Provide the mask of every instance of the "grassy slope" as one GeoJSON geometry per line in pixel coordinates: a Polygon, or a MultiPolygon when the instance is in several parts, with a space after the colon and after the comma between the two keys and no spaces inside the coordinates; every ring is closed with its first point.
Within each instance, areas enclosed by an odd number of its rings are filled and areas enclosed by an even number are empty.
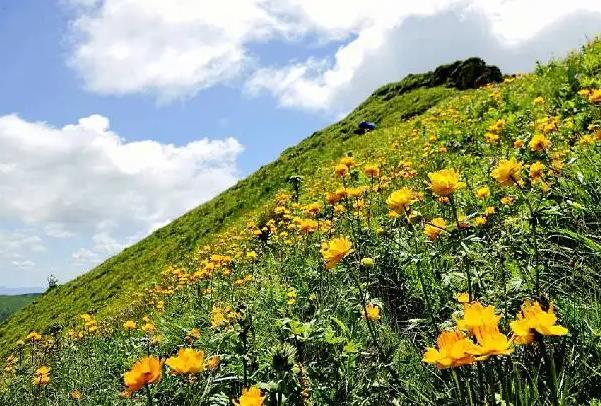
{"type": "Polygon", "coordinates": [[[0,295],[0,324],[9,317],[9,316],[17,311],[35,300],[35,298],[39,296],[38,294],[24,294],[20,295],[0,295]]]}
{"type": "Polygon", "coordinates": [[[457,93],[455,89],[441,88],[420,88],[404,93],[404,85],[413,83],[413,76],[403,81],[382,87],[343,120],[312,135],[296,146],[285,150],[277,160],[261,168],[253,174],[217,197],[193,210],[75,280],[59,287],[40,297],[37,301],[13,315],[0,329],[0,354],[5,353],[10,346],[32,329],[43,330],[52,324],[66,325],[77,313],[97,311],[102,316],[113,315],[128,303],[132,293],[152,282],[166,266],[202,243],[229,224],[234,224],[269,200],[279,188],[285,187],[287,178],[293,174],[308,176],[325,163],[338,157],[348,150],[351,144],[362,137],[352,134],[358,122],[365,119],[373,120],[380,126],[388,126],[399,121],[422,113],[440,101],[457,93]]]}
{"type": "MultiPolygon", "coordinates": [[[[239,330],[210,328],[212,303],[246,304],[253,317],[253,346],[260,368],[253,375],[251,382],[275,379],[270,365],[271,350],[283,342],[296,344],[297,358],[308,374],[315,404],[385,404],[392,394],[410,404],[468,404],[457,398],[452,379],[420,361],[424,348],[433,343],[439,329],[447,328],[458,307],[452,293],[466,290],[464,271],[471,269],[477,297],[513,315],[525,297],[532,294],[534,263],[525,201],[541,202],[539,239],[544,256],[543,291],[556,301],[560,323],[569,327],[570,335],[563,339],[549,338],[561,367],[562,391],[568,399],[564,404],[587,404],[592,397],[601,398],[599,381],[601,314],[598,285],[601,230],[601,143],[579,144],[579,139],[601,127],[601,109],[575,93],[579,88],[601,88],[601,42],[593,43],[585,52],[490,89],[462,92],[446,89],[419,89],[393,99],[383,96],[398,85],[382,88],[346,120],[314,135],[295,148],[285,151],[280,159],[212,202],[190,213],[133,248],[122,257],[139,255],[135,274],[126,282],[115,277],[114,286],[124,288],[101,313],[114,314],[131,296],[133,283],[150,271],[154,276],[166,261],[177,263],[190,273],[199,267],[184,256],[194,245],[210,240],[212,253],[244,252],[252,248],[259,252],[258,262],[236,261],[232,278],[218,275],[200,285],[214,287],[216,292],[200,295],[193,285],[157,296],[167,301],[165,311],[154,311],[156,296],[147,290],[142,298],[148,305],[125,316],[140,322],[141,316],[149,313],[162,340],[151,351],[165,357],[187,342],[184,337],[193,325],[203,330],[198,345],[210,354],[222,354],[224,363],[213,386],[225,405],[238,395],[241,366],[239,330]],[[391,183],[374,200],[373,229],[356,227],[352,216],[340,216],[333,233],[353,236],[354,254],[331,272],[324,272],[318,244],[329,237],[316,233],[289,245],[276,238],[264,245],[253,239],[220,242],[223,229],[217,219],[231,209],[226,225],[242,223],[274,206],[271,196],[285,186],[285,179],[292,174],[306,175],[300,203],[322,201],[324,192],[342,187],[332,172],[333,164],[347,151],[352,151],[361,169],[365,163],[378,162],[391,183]],[[543,196],[528,180],[525,198],[517,188],[499,188],[489,174],[500,157],[517,156],[526,165],[547,156],[513,148],[514,139],[530,140],[536,119],[558,116],[558,130],[552,133],[553,153],[564,150],[567,166],[560,176],[553,177],[551,191],[543,196]],[[455,195],[461,210],[468,215],[481,213],[485,204],[493,204],[498,211],[485,227],[451,231],[434,244],[424,241],[422,222],[437,216],[452,219],[450,207],[435,201],[426,187],[427,172],[446,167],[458,169],[468,186],[455,195]],[[376,258],[376,268],[361,277],[371,297],[382,302],[385,322],[378,326],[378,341],[385,347],[380,357],[359,314],[358,293],[349,277],[362,255],[376,258]],[[410,186],[426,197],[414,206],[423,216],[414,232],[387,217],[385,197],[402,186],[410,186]],[[501,142],[492,146],[483,142],[486,127],[500,119],[508,120],[501,142]],[[376,117],[381,128],[365,136],[353,136],[351,130],[359,119],[376,117]],[[411,159],[418,175],[406,180],[400,173],[399,160],[411,159]],[[483,185],[490,185],[492,195],[486,203],[474,197],[474,189],[483,185]],[[252,271],[255,281],[238,289],[232,281],[252,271]],[[291,308],[285,303],[289,287],[298,290],[298,303],[291,308]],[[401,381],[395,382],[380,361],[391,362],[401,381]],[[498,200],[508,193],[516,199],[515,205],[503,206],[498,200]],[[423,285],[431,291],[431,304],[424,302],[423,285]],[[532,103],[537,95],[545,98],[542,106],[532,103]],[[426,147],[435,153],[422,155],[426,147]],[[421,249],[407,250],[414,243],[421,249]],[[576,68],[579,83],[573,82],[576,68]],[[445,145],[447,153],[437,152],[445,145]]],[[[103,320],[105,333],[65,346],[43,360],[52,364],[53,379],[47,404],[63,405],[70,389],[82,389],[86,396],[85,404],[127,404],[116,395],[122,387],[121,373],[148,350],[142,333],[125,334],[119,321],[103,320]]],[[[516,350],[514,367],[523,365],[523,380],[516,392],[528,406],[549,396],[540,353],[530,347],[516,350]]],[[[168,376],[153,388],[158,404],[184,404],[183,380],[168,376]]],[[[4,399],[11,401],[18,396],[36,397],[30,383],[32,370],[28,366],[12,382],[4,399]]],[[[460,378],[478,389],[487,389],[476,368],[460,370],[460,378]]],[[[66,311],[63,321],[77,311],[89,311],[88,298],[80,298],[81,304],[66,311]]],[[[493,382],[510,376],[507,369],[491,376],[493,382]]],[[[112,260],[93,273],[105,272],[105,283],[112,260]]],[[[359,173],[356,183],[366,185],[369,179],[359,173]]],[[[479,363],[489,370],[497,362],[479,363]]],[[[143,397],[136,394],[134,402],[143,404],[143,397]]],[[[303,211],[291,204],[292,214],[303,211]]]]}

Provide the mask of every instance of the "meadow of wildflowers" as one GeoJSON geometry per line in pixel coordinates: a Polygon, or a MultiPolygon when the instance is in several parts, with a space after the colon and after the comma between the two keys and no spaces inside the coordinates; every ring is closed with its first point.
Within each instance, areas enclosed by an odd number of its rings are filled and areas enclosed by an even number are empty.
{"type": "Polygon", "coordinates": [[[179,220],[73,284],[57,288],[2,326],[3,373],[0,377],[0,404],[73,405],[405,405],[601,405],[601,78],[601,41],[595,41],[561,61],[537,66],[533,73],[508,77],[501,83],[465,91],[443,88],[420,88],[383,99],[379,90],[346,119],[313,136],[214,201],[179,220]],[[380,125],[376,131],[354,136],[351,125],[367,114],[380,125]],[[93,275],[103,282],[86,292],[85,285],[93,275]],[[46,315],[29,323],[36,310],[46,315]]]}

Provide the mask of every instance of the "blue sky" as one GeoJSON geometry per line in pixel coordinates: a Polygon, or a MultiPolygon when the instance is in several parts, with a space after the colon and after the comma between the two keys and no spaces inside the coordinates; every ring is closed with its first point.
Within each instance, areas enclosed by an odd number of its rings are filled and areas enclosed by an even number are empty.
{"type": "MultiPolygon", "coordinates": [[[[67,64],[70,42],[69,22],[73,17],[73,10],[56,1],[22,0],[18,1],[0,0],[0,47],[3,51],[3,63],[0,85],[4,95],[0,97],[0,114],[17,113],[25,119],[33,121],[46,121],[56,126],[66,125],[90,114],[100,114],[110,118],[112,130],[128,140],[152,139],[181,145],[202,137],[221,138],[234,135],[246,148],[239,161],[240,175],[246,175],[262,164],[276,158],[281,150],[296,143],[312,131],[322,127],[332,119],[325,114],[307,114],[301,111],[277,108],[277,101],[267,95],[250,98],[240,94],[239,84],[221,85],[206,90],[196,97],[167,104],[158,104],[155,99],[141,95],[118,96],[100,95],[85,90],[82,80],[67,64]]],[[[319,47],[313,46],[307,48],[279,41],[269,45],[261,44],[251,47],[252,51],[264,64],[282,63],[295,58],[302,60],[312,55],[330,55],[335,51],[336,43],[319,47]]]]}
{"type": "Polygon", "coordinates": [[[223,0],[219,2],[192,0],[0,0],[0,287],[43,286],[52,272],[64,283],[223,190],[279,155],[281,151],[348,112],[380,85],[463,57],[480,56],[509,73],[529,70],[536,61],[559,57],[596,34],[601,22],[601,5],[595,0],[576,0],[569,3],[534,0],[432,0],[428,1],[358,0],[223,0]]]}

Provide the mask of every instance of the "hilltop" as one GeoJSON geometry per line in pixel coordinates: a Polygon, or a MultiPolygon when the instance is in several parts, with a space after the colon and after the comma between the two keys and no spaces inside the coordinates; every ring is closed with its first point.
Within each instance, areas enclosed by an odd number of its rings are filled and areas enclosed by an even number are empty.
{"type": "Polygon", "coordinates": [[[10,355],[0,382],[0,404],[14,404],[15,399],[38,404],[161,404],[259,405],[494,404],[597,404],[601,396],[601,292],[597,282],[601,272],[601,41],[595,41],[562,60],[538,65],[533,73],[502,78],[500,72],[477,59],[461,61],[381,87],[343,120],[315,133],[224,193],[188,213],[74,281],[53,289],[0,325],[0,352],[10,355]],[[356,135],[358,122],[374,121],[376,130],[356,135]]]}

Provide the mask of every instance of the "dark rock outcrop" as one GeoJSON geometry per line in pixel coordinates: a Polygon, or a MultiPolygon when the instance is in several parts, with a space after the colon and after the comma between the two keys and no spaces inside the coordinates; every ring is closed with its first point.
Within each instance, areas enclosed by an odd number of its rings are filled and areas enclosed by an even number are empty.
{"type": "Polygon", "coordinates": [[[498,82],[502,81],[502,73],[498,67],[487,65],[482,59],[474,57],[461,61],[457,61],[451,64],[439,66],[435,70],[431,75],[430,82],[430,86],[439,86],[443,85],[449,87],[454,87],[460,90],[471,89],[480,87],[489,83],[498,82]]]}

